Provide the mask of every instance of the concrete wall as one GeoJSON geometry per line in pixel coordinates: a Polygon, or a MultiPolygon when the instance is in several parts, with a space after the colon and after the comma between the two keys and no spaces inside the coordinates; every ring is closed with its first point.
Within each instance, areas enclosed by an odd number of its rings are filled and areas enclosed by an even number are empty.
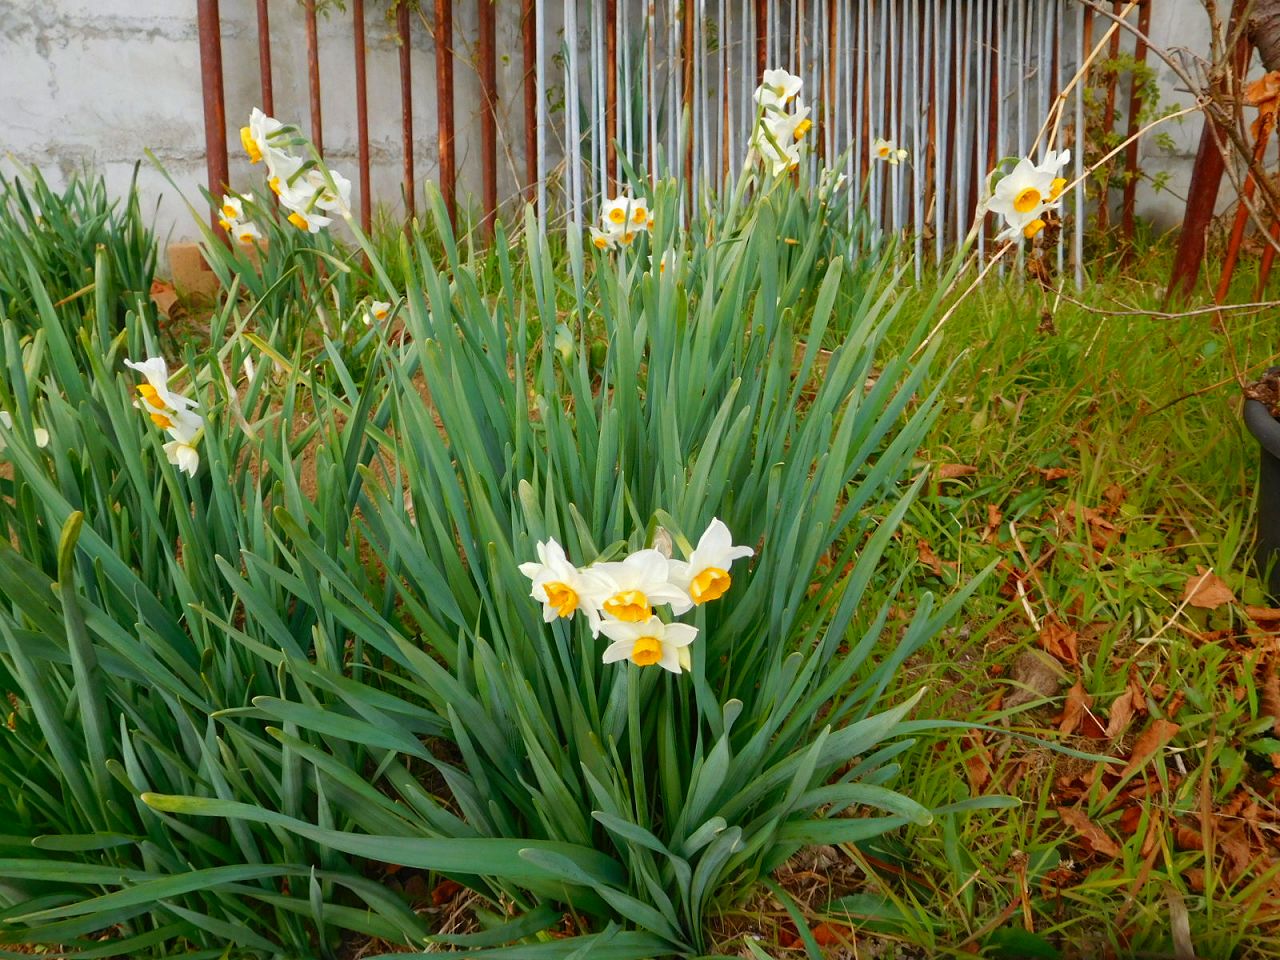
{"type": "MultiPolygon", "coordinates": [[[[56,184],[82,168],[103,171],[113,192],[125,192],[136,161],[143,160],[139,176],[147,207],[158,205],[156,224],[161,235],[188,239],[196,234],[180,194],[143,155],[149,148],[188,199],[198,204],[206,173],[198,43],[194,0],[0,0],[0,170],[11,173],[14,163],[39,166],[56,184]]],[[[374,200],[401,210],[401,118],[398,47],[393,22],[387,22],[388,0],[367,0],[367,57],[374,200]]],[[[357,181],[353,53],[349,4],[319,21],[325,154],[334,167],[357,181]]],[[[222,0],[222,44],[233,186],[260,184],[261,167],[249,169],[235,131],[260,99],[255,7],[252,0],[222,0]]],[[[499,199],[513,195],[524,169],[518,3],[498,3],[499,199]]],[[[458,3],[455,24],[455,111],[459,189],[479,194],[478,82],[474,67],[475,3],[458,3]]],[[[309,129],[305,34],[300,2],[276,0],[271,4],[275,114],[309,129]]],[[[415,171],[419,183],[438,174],[434,58],[428,29],[415,13],[412,28],[414,103],[415,171]]]]}
{"type": "MultiPolygon", "coordinates": [[[[188,198],[198,203],[205,174],[202,102],[194,0],[0,0],[0,157],[41,168],[56,182],[83,168],[103,170],[113,191],[124,192],[135,165],[149,148],[188,198]]],[[[390,0],[367,0],[367,32],[374,198],[398,210],[401,174],[398,54],[393,24],[386,20],[390,0]]],[[[320,57],[324,80],[323,112],[326,153],[332,164],[355,179],[354,73],[348,12],[335,10],[320,24],[320,57]]],[[[254,0],[222,0],[223,48],[233,184],[247,186],[258,181],[239,148],[234,130],[259,99],[254,0]]],[[[524,171],[519,3],[498,0],[500,198],[514,196],[524,171]]],[[[478,85],[474,69],[474,2],[457,2],[455,30],[455,107],[460,190],[479,192],[478,85]]],[[[1198,116],[1163,126],[1174,142],[1171,152],[1149,137],[1141,146],[1141,163],[1148,172],[1169,171],[1170,189],[1157,195],[1146,183],[1139,188],[1139,212],[1166,228],[1177,224],[1200,128],[1198,116]]],[[[274,0],[271,4],[276,115],[309,126],[303,18],[298,0],[274,0]]],[[[419,182],[437,175],[434,61],[428,27],[414,14],[412,54],[416,172],[419,182]]],[[[1152,36],[1160,46],[1207,49],[1207,25],[1200,0],[1159,0],[1153,4],[1152,36]]],[[[180,194],[144,159],[139,177],[147,206],[157,206],[156,224],[162,236],[191,237],[195,232],[180,194]]],[[[1167,107],[1188,103],[1167,66],[1153,57],[1167,107]]],[[[558,22],[550,22],[547,56],[553,74],[561,36],[558,22]]],[[[562,4],[548,0],[549,15],[554,18],[562,4]]],[[[13,162],[0,158],[0,170],[13,162]]]]}

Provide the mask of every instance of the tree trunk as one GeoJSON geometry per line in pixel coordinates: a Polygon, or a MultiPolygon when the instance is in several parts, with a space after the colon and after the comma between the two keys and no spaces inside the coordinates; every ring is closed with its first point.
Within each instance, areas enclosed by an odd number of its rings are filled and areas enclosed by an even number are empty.
{"type": "Polygon", "coordinates": [[[1258,51],[1262,63],[1268,72],[1280,69],[1280,0],[1255,0],[1249,20],[1248,31],[1250,41],[1258,51]]]}

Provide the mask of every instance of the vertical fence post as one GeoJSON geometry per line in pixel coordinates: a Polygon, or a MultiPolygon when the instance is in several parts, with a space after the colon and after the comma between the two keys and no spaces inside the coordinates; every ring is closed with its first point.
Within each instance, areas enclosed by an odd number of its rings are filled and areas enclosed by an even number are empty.
{"type": "Polygon", "coordinates": [[[370,184],[371,178],[367,86],[364,0],[352,0],[356,105],[360,199],[360,219],[362,230],[368,235],[371,231],[372,196],[370,184]]]}
{"type": "Polygon", "coordinates": [[[411,42],[409,8],[406,2],[398,3],[396,11],[399,58],[403,158],[402,163],[402,184],[408,216],[410,223],[416,214],[416,187],[415,183],[411,66],[411,42]]]}
{"type": "Polygon", "coordinates": [[[269,116],[275,116],[274,106],[270,43],[270,26],[267,0],[257,0],[257,21],[262,109],[269,116]]]}
{"type": "Polygon", "coordinates": [[[443,195],[450,221],[456,228],[456,182],[453,97],[452,0],[436,0],[434,34],[436,65],[439,173],[440,189],[443,195]]]}
{"type": "Polygon", "coordinates": [[[605,0],[605,48],[606,52],[605,77],[606,91],[605,120],[606,160],[608,192],[612,195],[617,193],[618,167],[616,149],[616,142],[620,137],[618,121],[617,74],[617,0],[605,0]]]}
{"type": "Polygon", "coordinates": [[[536,31],[534,0],[521,0],[521,27],[523,62],[523,86],[526,188],[526,202],[533,202],[536,196],[536,187],[538,180],[537,130],[538,120],[538,87],[536,31]]]}
{"type": "Polygon", "coordinates": [[[1136,214],[1136,193],[1138,177],[1138,155],[1139,143],[1135,136],[1139,128],[1143,103],[1139,73],[1147,63],[1147,45],[1144,38],[1150,33],[1151,7],[1149,0],[1144,0],[1139,7],[1138,24],[1140,35],[1136,38],[1134,55],[1135,67],[1131,79],[1128,124],[1126,134],[1128,138],[1133,138],[1126,148],[1125,161],[1125,180],[1123,190],[1121,233],[1127,245],[1124,255],[1125,260],[1132,256],[1136,214]]]}
{"type": "MultiPolygon", "coordinates": [[[[197,10],[206,149],[208,188],[215,198],[227,190],[229,181],[225,105],[221,49],[219,0],[197,0],[197,10]]],[[[211,215],[211,223],[217,226],[218,216],[215,210],[211,215]]]]}
{"type": "Polygon", "coordinates": [[[477,0],[478,46],[479,73],[482,101],[481,123],[482,199],[483,208],[482,233],[486,239],[492,238],[497,205],[497,139],[496,135],[497,111],[495,0],[477,0]]]}
{"type": "Polygon", "coordinates": [[[321,94],[321,86],[319,62],[316,0],[305,0],[306,34],[311,130],[311,138],[318,153],[323,156],[324,151],[323,144],[321,94]]]}

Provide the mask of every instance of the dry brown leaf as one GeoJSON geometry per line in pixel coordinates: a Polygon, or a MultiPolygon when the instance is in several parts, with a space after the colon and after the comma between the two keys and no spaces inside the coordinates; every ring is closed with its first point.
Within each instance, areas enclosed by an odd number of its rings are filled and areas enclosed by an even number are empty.
{"type": "Polygon", "coordinates": [[[944,463],[938,465],[933,473],[934,479],[939,481],[959,478],[977,474],[978,470],[977,466],[965,464],[944,463]]]}
{"type": "Polygon", "coordinates": [[[965,738],[970,750],[966,755],[964,762],[972,797],[983,793],[991,778],[991,769],[992,759],[991,754],[978,733],[971,733],[965,738]]]}
{"type": "Polygon", "coordinates": [[[1104,500],[1114,508],[1119,506],[1124,502],[1127,497],[1127,492],[1124,487],[1117,483],[1113,483],[1106,488],[1103,494],[1104,500]]]}
{"type": "Polygon", "coordinates": [[[1041,647],[1052,656],[1069,665],[1077,665],[1079,660],[1078,647],[1078,635],[1076,631],[1055,618],[1049,618],[1043,624],[1038,636],[1041,647]]]}
{"type": "Polygon", "coordinates": [[[1263,674],[1260,686],[1260,715],[1273,717],[1272,733],[1280,736],[1280,674],[1277,670],[1274,656],[1268,656],[1263,658],[1259,668],[1263,674]]]}
{"type": "Polygon", "coordinates": [[[1197,565],[1197,574],[1190,577],[1184,587],[1183,600],[1190,606],[1205,609],[1215,609],[1225,604],[1235,602],[1235,596],[1226,583],[1210,570],[1197,565]]]}
{"type": "Polygon", "coordinates": [[[1114,739],[1123,734],[1132,720],[1136,709],[1135,697],[1141,698],[1141,692],[1136,693],[1131,685],[1113,701],[1109,714],[1106,730],[1106,734],[1109,739],[1114,739]]]}
{"type": "Polygon", "coordinates": [[[1091,821],[1081,809],[1070,807],[1061,807],[1056,810],[1060,818],[1077,832],[1081,844],[1088,850],[1109,857],[1119,857],[1122,849],[1103,829],[1091,821]]]}
{"type": "Polygon", "coordinates": [[[981,543],[986,543],[993,540],[1003,520],[1003,515],[999,509],[993,504],[987,504],[987,521],[980,537],[981,543]]]}
{"type": "Polygon", "coordinates": [[[1280,630],[1280,608],[1272,608],[1247,605],[1245,609],[1246,615],[1265,630],[1272,632],[1280,630]]]}
{"type": "Polygon", "coordinates": [[[1072,476],[1074,472],[1068,468],[1056,467],[1051,468],[1037,468],[1044,482],[1049,483],[1072,476]]]}
{"type": "Polygon", "coordinates": [[[1093,698],[1085,692],[1082,681],[1078,678],[1067,694],[1059,724],[1059,731],[1064,735],[1071,735],[1077,731],[1093,703],[1093,698]]]}
{"type": "Polygon", "coordinates": [[[931,569],[935,576],[942,576],[942,562],[933,551],[929,543],[922,539],[918,541],[918,554],[921,564],[931,569]]]}
{"type": "Polygon", "coordinates": [[[1122,777],[1134,773],[1140,769],[1161,749],[1167,744],[1180,729],[1180,725],[1158,717],[1147,727],[1134,743],[1129,762],[1122,773],[1122,777]]]}

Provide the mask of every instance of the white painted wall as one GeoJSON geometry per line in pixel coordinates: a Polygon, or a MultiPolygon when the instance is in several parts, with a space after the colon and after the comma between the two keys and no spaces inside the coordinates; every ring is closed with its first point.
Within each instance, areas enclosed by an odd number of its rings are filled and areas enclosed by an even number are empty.
{"type": "MultiPolygon", "coordinates": [[[[154,206],[161,237],[186,238],[196,234],[180,195],[143,155],[149,148],[188,198],[197,203],[205,174],[202,102],[194,0],[0,0],[0,159],[0,169],[12,170],[12,163],[40,166],[56,183],[83,167],[103,171],[113,191],[124,192],[136,161],[143,159],[140,180],[147,208],[154,206]]],[[[368,0],[367,33],[374,197],[381,203],[400,208],[400,114],[397,48],[392,24],[385,19],[389,0],[368,0]]],[[[353,63],[348,12],[334,11],[320,26],[325,146],[330,163],[355,179],[353,63]]],[[[247,185],[260,174],[250,169],[236,143],[235,128],[259,100],[254,0],[222,0],[224,65],[233,183],[247,185]]],[[[514,196],[524,168],[519,5],[513,0],[500,0],[498,6],[500,198],[514,196]]],[[[455,109],[460,190],[479,192],[478,85],[473,67],[474,2],[457,2],[455,32],[455,109]]],[[[309,126],[303,20],[298,0],[272,0],[272,27],[276,114],[309,126]]],[[[1148,137],[1140,151],[1145,170],[1171,172],[1170,190],[1157,195],[1144,183],[1139,190],[1139,212],[1166,229],[1180,223],[1182,203],[1200,130],[1199,117],[1164,126],[1175,142],[1171,153],[1148,137]]],[[[427,26],[415,15],[413,51],[415,156],[418,181],[437,176],[434,61],[427,26]]],[[[1200,0],[1161,0],[1153,5],[1152,36],[1159,45],[1202,51],[1207,47],[1207,27],[1200,0]]],[[[1166,106],[1181,106],[1189,101],[1166,66],[1153,56],[1166,106]]],[[[559,40],[557,20],[549,24],[548,65],[554,73],[559,40]]],[[[554,19],[562,4],[546,0],[554,19]]]]}
{"type": "MultiPolygon", "coordinates": [[[[149,148],[188,199],[198,204],[206,173],[198,39],[194,0],[0,0],[0,169],[11,173],[14,163],[39,166],[55,184],[84,168],[103,171],[114,193],[125,192],[136,161],[143,160],[139,178],[147,208],[157,206],[156,224],[162,237],[191,238],[197,234],[180,195],[143,153],[149,148]]],[[[367,0],[366,33],[374,198],[402,211],[399,51],[386,0],[367,0]]],[[[319,20],[325,154],[333,166],[357,182],[353,51],[349,8],[319,20]]],[[[261,167],[251,170],[239,145],[236,129],[260,99],[255,7],[252,0],[221,0],[222,40],[232,182],[236,186],[259,182],[261,167]]],[[[520,42],[516,4],[498,4],[499,199],[513,195],[524,172],[520,42]]],[[[475,3],[458,2],[455,23],[455,93],[456,153],[460,192],[480,193],[478,85],[474,64],[475,3]]],[[[305,37],[301,5],[293,0],[272,0],[271,20],[275,108],[279,118],[309,127],[305,37]]],[[[419,183],[438,175],[434,58],[428,29],[416,15],[412,27],[414,103],[415,171],[419,183]]]]}

